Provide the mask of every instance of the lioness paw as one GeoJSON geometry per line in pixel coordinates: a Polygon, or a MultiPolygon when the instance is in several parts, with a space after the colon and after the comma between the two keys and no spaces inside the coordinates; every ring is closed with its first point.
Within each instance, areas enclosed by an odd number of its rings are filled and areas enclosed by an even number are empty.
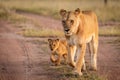
{"type": "Polygon", "coordinates": [[[73,70],[73,74],[76,75],[82,76],[83,74],[81,71],[79,72],[75,70],[74,72],[73,70]]]}
{"type": "Polygon", "coordinates": [[[71,67],[75,68],[75,63],[70,63],[72,62],[68,63],[71,67]]]}

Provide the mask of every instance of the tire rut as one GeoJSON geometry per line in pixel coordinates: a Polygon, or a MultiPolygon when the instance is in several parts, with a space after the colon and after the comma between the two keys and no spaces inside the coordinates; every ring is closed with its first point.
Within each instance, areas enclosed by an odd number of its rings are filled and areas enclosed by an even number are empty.
{"type": "Polygon", "coordinates": [[[31,80],[29,79],[31,68],[31,64],[29,55],[29,51],[28,47],[25,42],[23,38],[22,39],[20,35],[18,39],[18,35],[17,35],[13,33],[15,31],[12,31],[12,27],[5,22],[0,22],[1,25],[0,30],[1,31],[0,36],[1,34],[0,39],[0,55],[1,53],[0,60],[0,72],[1,72],[0,76],[0,80],[31,80]]]}

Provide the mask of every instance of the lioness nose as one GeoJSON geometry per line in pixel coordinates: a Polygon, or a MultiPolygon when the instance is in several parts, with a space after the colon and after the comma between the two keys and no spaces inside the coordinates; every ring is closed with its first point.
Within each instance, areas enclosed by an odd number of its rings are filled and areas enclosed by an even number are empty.
{"type": "Polygon", "coordinates": [[[65,31],[67,32],[71,29],[67,29],[65,31]]]}

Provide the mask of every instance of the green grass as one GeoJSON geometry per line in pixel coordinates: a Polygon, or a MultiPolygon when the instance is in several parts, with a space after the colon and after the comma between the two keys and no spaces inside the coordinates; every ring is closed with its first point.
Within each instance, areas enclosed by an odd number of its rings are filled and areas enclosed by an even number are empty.
{"type": "Polygon", "coordinates": [[[100,27],[99,31],[99,35],[102,36],[120,36],[120,27],[116,26],[114,27],[108,26],[106,27],[100,27]]]}
{"type": "Polygon", "coordinates": [[[1,3],[3,5],[7,7],[8,9],[8,7],[12,10],[23,11],[27,12],[40,14],[48,16],[51,16],[57,19],[59,19],[60,18],[59,11],[61,9],[73,10],[79,7],[80,9],[85,10],[93,10],[97,14],[99,21],[112,21],[110,20],[115,21],[120,21],[120,15],[119,17],[120,11],[120,7],[119,3],[120,1],[110,0],[109,1],[108,5],[106,7],[103,3],[103,0],[76,0],[77,1],[71,0],[28,0],[30,1],[26,0],[9,0],[5,1],[7,0],[2,0],[1,3]]]}

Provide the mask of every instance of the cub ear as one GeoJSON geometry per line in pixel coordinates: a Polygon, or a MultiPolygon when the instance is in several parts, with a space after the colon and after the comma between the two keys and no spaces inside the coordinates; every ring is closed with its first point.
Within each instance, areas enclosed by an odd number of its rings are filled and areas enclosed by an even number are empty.
{"type": "Polygon", "coordinates": [[[60,15],[63,16],[65,15],[67,11],[63,9],[60,10],[60,15]]]}
{"type": "Polygon", "coordinates": [[[78,15],[81,11],[78,7],[75,11],[75,14],[78,15]]]}
{"type": "Polygon", "coordinates": [[[51,42],[52,40],[53,39],[48,39],[48,42],[51,42]]]}

